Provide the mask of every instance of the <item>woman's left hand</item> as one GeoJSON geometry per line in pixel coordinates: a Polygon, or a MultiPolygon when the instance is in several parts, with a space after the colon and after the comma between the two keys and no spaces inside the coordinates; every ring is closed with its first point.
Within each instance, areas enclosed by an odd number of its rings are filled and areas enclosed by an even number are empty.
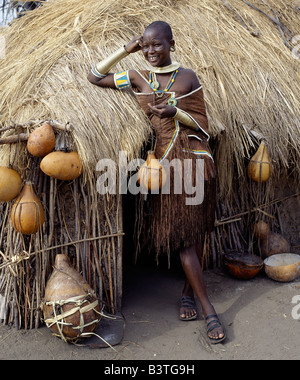
{"type": "Polygon", "coordinates": [[[134,37],[125,47],[125,49],[129,54],[137,52],[141,50],[142,43],[143,39],[143,36],[137,36],[139,37],[134,37]]]}
{"type": "Polygon", "coordinates": [[[176,108],[172,106],[164,104],[162,104],[154,106],[149,103],[148,104],[149,108],[152,114],[160,118],[171,118],[175,116],[176,112],[176,108]]]}

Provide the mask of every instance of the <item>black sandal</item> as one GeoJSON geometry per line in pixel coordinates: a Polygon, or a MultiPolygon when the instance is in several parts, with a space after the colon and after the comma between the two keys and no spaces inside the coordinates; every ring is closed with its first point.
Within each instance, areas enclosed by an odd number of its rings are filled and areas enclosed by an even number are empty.
{"type": "Polygon", "coordinates": [[[221,327],[223,328],[223,332],[224,336],[221,338],[215,339],[208,336],[209,340],[210,340],[211,344],[216,344],[221,342],[225,340],[226,336],[225,331],[219,320],[217,315],[215,313],[214,315],[210,315],[205,318],[205,322],[206,321],[212,318],[216,318],[207,323],[207,334],[216,328],[221,327]]]}
{"type": "MultiPolygon", "coordinates": [[[[183,296],[181,299],[181,308],[194,309],[196,309],[196,306],[194,298],[187,296],[183,296]]],[[[188,318],[184,318],[180,316],[180,320],[185,321],[189,321],[194,320],[198,318],[197,311],[196,314],[188,318]]]]}

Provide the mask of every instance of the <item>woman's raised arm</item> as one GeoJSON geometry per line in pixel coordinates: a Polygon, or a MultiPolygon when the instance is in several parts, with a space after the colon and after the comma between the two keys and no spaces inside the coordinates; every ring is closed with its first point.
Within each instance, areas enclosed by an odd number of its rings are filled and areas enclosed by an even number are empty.
{"type": "Polygon", "coordinates": [[[106,87],[115,88],[114,74],[109,73],[110,69],[114,66],[124,58],[128,56],[129,54],[134,53],[142,49],[140,45],[142,40],[142,36],[139,36],[132,39],[127,45],[120,48],[115,52],[108,57],[101,61],[96,64],[88,75],[88,80],[93,84],[97,85],[101,87],[106,87]]]}

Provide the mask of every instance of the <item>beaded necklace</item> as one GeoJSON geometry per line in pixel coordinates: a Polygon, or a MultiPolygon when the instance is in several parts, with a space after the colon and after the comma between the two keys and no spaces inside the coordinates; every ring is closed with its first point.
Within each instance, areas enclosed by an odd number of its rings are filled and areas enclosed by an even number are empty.
{"type": "Polygon", "coordinates": [[[164,96],[163,95],[163,93],[167,92],[171,87],[174,82],[176,77],[178,73],[178,70],[175,70],[172,74],[164,90],[159,90],[160,84],[156,79],[156,74],[151,71],[150,70],[149,79],[149,84],[150,86],[158,97],[164,96]],[[153,76],[153,81],[152,79],[153,76]]]}

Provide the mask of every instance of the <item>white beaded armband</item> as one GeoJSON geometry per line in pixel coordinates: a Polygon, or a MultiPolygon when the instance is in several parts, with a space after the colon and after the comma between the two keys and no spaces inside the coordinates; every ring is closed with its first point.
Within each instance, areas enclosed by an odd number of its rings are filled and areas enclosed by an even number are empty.
{"type": "Polygon", "coordinates": [[[114,74],[114,82],[117,89],[121,90],[123,89],[131,86],[129,75],[129,71],[125,71],[118,73],[114,74]]]}

